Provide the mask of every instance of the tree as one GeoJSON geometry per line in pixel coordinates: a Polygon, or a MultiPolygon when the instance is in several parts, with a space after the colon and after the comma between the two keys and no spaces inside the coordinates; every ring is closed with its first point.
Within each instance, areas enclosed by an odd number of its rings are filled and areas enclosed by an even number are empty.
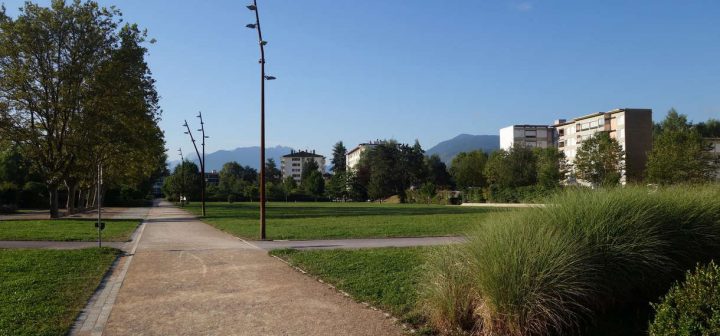
{"type": "Polygon", "coordinates": [[[581,146],[577,152],[574,164],[577,177],[590,183],[595,186],[600,185],[606,186],[618,184],[622,176],[624,169],[624,158],[625,154],[621,146],[617,140],[610,137],[609,132],[601,132],[583,141],[581,146]]]}
{"type": "Polygon", "coordinates": [[[701,136],[705,138],[720,138],[720,120],[711,118],[707,121],[698,123],[696,127],[701,136]]]}
{"type": "Polygon", "coordinates": [[[701,183],[713,180],[718,167],[718,161],[709,153],[710,148],[703,138],[702,132],[709,135],[713,134],[717,121],[712,119],[705,124],[695,127],[687,121],[687,117],[671,109],[665,119],[659,124],[658,131],[654,138],[652,151],[649,153],[646,171],[646,177],[649,182],[662,184],[693,183],[701,183]]]}
{"type": "Polygon", "coordinates": [[[439,155],[435,154],[425,158],[425,163],[427,171],[427,179],[425,184],[429,183],[440,188],[452,188],[453,184],[451,180],[451,177],[447,170],[445,163],[440,159],[439,155]]]}
{"type": "Polygon", "coordinates": [[[323,176],[318,170],[314,170],[309,173],[306,179],[302,181],[303,187],[304,190],[314,197],[317,202],[317,197],[321,197],[324,193],[324,189],[325,185],[323,176]]]}
{"type": "Polygon", "coordinates": [[[348,196],[348,172],[344,171],[340,171],[335,173],[330,179],[326,187],[328,195],[332,198],[345,200],[348,196]]]}
{"type": "Polygon", "coordinates": [[[302,167],[301,176],[301,184],[311,175],[313,171],[318,171],[319,173],[319,166],[317,162],[313,159],[311,159],[304,162],[302,167]]]}
{"type": "Polygon", "coordinates": [[[508,189],[533,185],[537,182],[537,160],[532,150],[520,144],[516,144],[507,151],[501,149],[492,153],[488,159],[485,168],[485,176],[489,184],[501,189],[508,189]]]}
{"type": "Polygon", "coordinates": [[[464,190],[471,188],[476,188],[485,187],[487,183],[483,172],[488,159],[487,154],[479,150],[468,152],[462,152],[455,156],[451,163],[450,173],[459,189],[464,190]]]}
{"type": "Polygon", "coordinates": [[[421,197],[423,197],[427,204],[431,203],[432,199],[436,194],[436,186],[431,182],[427,182],[422,184],[420,188],[418,188],[418,192],[421,197]]]}
{"type": "Polygon", "coordinates": [[[273,158],[269,158],[266,163],[266,173],[267,181],[273,183],[280,183],[282,179],[282,174],[280,170],[278,169],[276,164],[273,158]]]}
{"type": "Polygon", "coordinates": [[[333,146],[332,162],[331,160],[332,166],[332,171],[336,174],[340,172],[346,172],[346,148],[341,140],[333,146]]]}
{"type": "Polygon", "coordinates": [[[537,159],[537,180],[539,185],[546,189],[555,189],[560,187],[560,182],[565,179],[567,172],[567,162],[563,152],[554,147],[548,148],[537,148],[533,151],[537,159]]]}
{"type": "Polygon", "coordinates": [[[97,165],[103,165],[103,178],[106,188],[115,185],[149,186],[150,181],[162,173],[165,160],[163,134],[157,124],[160,113],[153,80],[144,58],[147,50],[141,46],[147,36],[134,25],[127,24],[118,30],[121,14],[118,10],[102,8],[94,1],[66,3],[62,1],[53,1],[49,9],[27,2],[16,19],[9,18],[3,8],[0,12],[0,131],[3,136],[17,140],[24,154],[48,187],[51,218],[58,217],[58,190],[63,184],[68,190],[68,211],[74,207],[76,194],[89,196],[96,179],[97,165]]]}
{"type": "Polygon", "coordinates": [[[295,180],[292,176],[289,176],[282,180],[282,188],[286,203],[288,200],[288,196],[294,192],[298,187],[298,186],[295,180]]]}
{"type": "Polygon", "coordinates": [[[173,172],[170,176],[166,177],[162,189],[166,197],[170,199],[178,199],[182,196],[186,196],[188,200],[198,200],[201,190],[200,172],[198,166],[193,162],[185,160],[174,168],[173,172]]]}

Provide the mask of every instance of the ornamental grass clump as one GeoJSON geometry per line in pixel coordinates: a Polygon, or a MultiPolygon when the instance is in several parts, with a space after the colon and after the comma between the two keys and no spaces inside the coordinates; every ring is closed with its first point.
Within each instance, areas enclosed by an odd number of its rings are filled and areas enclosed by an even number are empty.
{"type": "Polygon", "coordinates": [[[456,247],[445,257],[436,257],[429,260],[423,301],[431,321],[443,330],[461,330],[477,335],[519,335],[580,334],[605,312],[620,308],[646,306],[649,301],[667,290],[672,282],[682,275],[683,271],[697,262],[720,256],[720,187],[673,187],[652,192],[640,187],[631,187],[601,190],[574,190],[549,198],[545,208],[534,208],[512,213],[497,213],[476,231],[470,234],[468,243],[456,247]],[[467,288],[470,298],[446,300],[462,302],[462,306],[454,310],[431,304],[449,296],[447,288],[467,288]],[[471,311],[473,323],[459,322],[465,311],[471,311]],[[464,307],[469,301],[471,308],[464,307]]]}

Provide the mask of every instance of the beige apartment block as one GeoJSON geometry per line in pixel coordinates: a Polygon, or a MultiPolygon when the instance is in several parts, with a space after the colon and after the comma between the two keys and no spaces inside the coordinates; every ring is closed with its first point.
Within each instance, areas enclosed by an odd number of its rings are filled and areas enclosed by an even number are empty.
{"type": "Polygon", "coordinates": [[[506,150],[510,149],[516,144],[520,144],[526,147],[537,148],[543,148],[554,147],[554,127],[546,125],[512,125],[507,127],[500,129],[500,148],[506,150]]]}
{"type": "Polygon", "coordinates": [[[280,169],[282,174],[283,179],[291,175],[296,182],[301,182],[301,178],[302,168],[305,163],[314,160],[318,166],[318,171],[324,174],[325,172],[325,157],[315,153],[315,150],[311,151],[296,151],[292,150],[290,154],[284,155],[281,159],[280,169]]]}
{"type": "Polygon", "coordinates": [[[647,156],[652,148],[652,109],[621,108],[610,111],[590,114],[564,122],[559,122],[554,125],[557,133],[557,147],[565,153],[568,163],[572,164],[583,141],[600,132],[609,132],[610,137],[616,139],[620,144],[625,152],[625,171],[622,179],[622,183],[640,181],[641,182],[647,161],[647,156]]]}

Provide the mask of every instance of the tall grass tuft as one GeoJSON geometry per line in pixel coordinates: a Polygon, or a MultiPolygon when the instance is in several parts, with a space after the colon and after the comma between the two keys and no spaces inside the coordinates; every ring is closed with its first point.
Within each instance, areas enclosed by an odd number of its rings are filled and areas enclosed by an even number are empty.
{"type": "Polygon", "coordinates": [[[489,218],[483,226],[469,235],[468,243],[450,248],[429,260],[423,290],[424,308],[430,319],[441,331],[460,330],[479,335],[536,335],[581,333],[596,317],[614,309],[645,305],[662,293],[692,265],[720,256],[720,188],[716,186],[700,187],[674,187],[651,192],[641,186],[602,190],[572,190],[546,200],[550,206],[511,213],[499,213],[489,218]],[[473,322],[468,322],[468,311],[473,322]]]}

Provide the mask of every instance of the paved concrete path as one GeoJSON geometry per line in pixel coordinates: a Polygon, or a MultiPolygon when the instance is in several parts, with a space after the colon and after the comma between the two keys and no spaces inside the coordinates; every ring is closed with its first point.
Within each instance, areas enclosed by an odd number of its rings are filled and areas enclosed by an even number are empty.
{"type": "Polygon", "coordinates": [[[276,241],[248,241],[248,243],[262,249],[267,250],[286,248],[300,249],[304,250],[309,249],[350,249],[367,248],[390,247],[426,246],[439,245],[444,245],[464,242],[467,240],[462,237],[419,237],[417,238],[382,238],[360,239],[317,240],[292,240],[284,241],[280,240],[276,241]]]}
{"type": "Polygon", "coordinates": [[[201,222],[186,212],[162,202],[159,207],[153,208],[144,224],[137,244],[133,252],[116,271],[125,279],[111,280],[104,295],[100,295],[94,308],[84,313],[91,321],[79,321],[80,327],[72,332],[77,335],[103,334],[108,335],[396,335],[402,334],[401,328],[381,313],[357,303],[324,285],[290,268],[281,261],[267,255],[267,252],[201,222]]]}

